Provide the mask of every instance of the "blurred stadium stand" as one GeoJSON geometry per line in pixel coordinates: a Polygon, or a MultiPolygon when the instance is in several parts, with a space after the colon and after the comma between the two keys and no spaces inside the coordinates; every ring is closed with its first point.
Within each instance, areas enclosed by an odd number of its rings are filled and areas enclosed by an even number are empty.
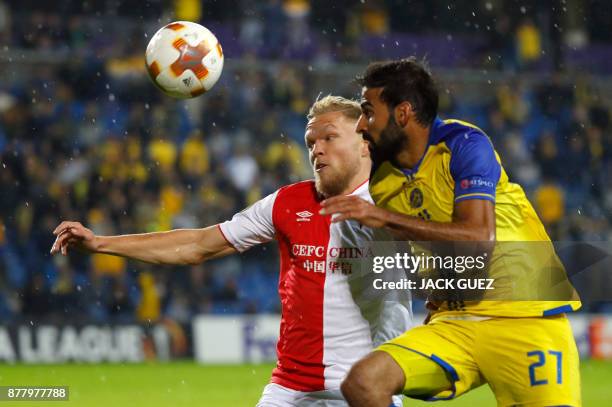
{"type": "MultiPolygon", "coordinates": [[[[81,220],[99,234],[134,233],[184,227],[200,227],[221,221],[284,184],[311,177],[302,137],[306,111],[318,94],[334,93],[356,97],[359,91],[350,81],[370,59],[410,56],[426,57],[440,81],[442,117],[457,118],[477,124],[491,136],[511,179],[523,185],[554,240],[609,241],[612,237],[612,140],[610,118],[612,87],[612,46],[609,35],[610,12],[603,1],[578,1],[557,10],[536,1],[484,1],[476,2],[408,1],[329,2],[304,0],[241,2],[240,13],[213,1],[206,8],[195,1],[60,1],[48,3],[27,0],[0,4],[0,321],[59,320],[110,322],[156,321],[164,315],[186,323],[194,314],[278,312],[276,248],[269,244],[246,253],[188,268],[158,267],[101,255],[50,258],[51,232],[60,219],[81,220]],[[148,39],[162,24],[177,19],[200,21],[218,35],[226,56],[226,67],[220,82],[207,96],[180,103],[163,95],[151,84],[144,69],[143,55],[148,39]]],[[[587,312],[612,311],[609,303],[584,299],[587,312]]]]}

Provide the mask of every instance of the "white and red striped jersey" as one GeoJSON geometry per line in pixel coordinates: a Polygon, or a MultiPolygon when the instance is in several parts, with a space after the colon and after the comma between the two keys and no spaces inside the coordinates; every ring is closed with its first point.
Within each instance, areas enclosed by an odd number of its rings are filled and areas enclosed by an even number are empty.
{"type": "MultiPolygon", "coordinates": [[[[351,278],[352,270],[370,241],[387,240],[377,235],[384,232],[365,227],[353,220],[331,223],[331,217],[319,215],[321,198],[317,193],[313,181],[305,181],[284,187],[237,214],[230,220],[219,225],[221,231],[231,245],[242,252],[257,244],[276,239],[279,245],[280,259],[279,294],[282,306],[280,332],[277,348],[278,363],[272,374],[271,382],[293,390],[308,392],[339,388],[341,382],[353,364],[379,344],[403,333],[412,324],[409,292],[405,294],[402,301],[386,301],[382,298],[361,298],[363,281],[351,278]]],[[[371,202],[367,181],[351,193],[371,202]]]]}

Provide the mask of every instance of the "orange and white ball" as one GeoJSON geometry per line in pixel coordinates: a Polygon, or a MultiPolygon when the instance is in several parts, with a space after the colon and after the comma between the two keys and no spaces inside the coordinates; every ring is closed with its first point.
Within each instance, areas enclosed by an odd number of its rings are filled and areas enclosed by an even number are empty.
{"type": "Polygon", "coordinates": [[[199,96],[212,88],[218,80],[222,72],[224,62],[224,58],[221,46],[216,37],[206,28],[196,23],[185,21],[178,21],[166,25],[156,32],[149,42],[146,51],[146,67],[153,82],[164,92],[170,96],[183,99],[199,96]]]}

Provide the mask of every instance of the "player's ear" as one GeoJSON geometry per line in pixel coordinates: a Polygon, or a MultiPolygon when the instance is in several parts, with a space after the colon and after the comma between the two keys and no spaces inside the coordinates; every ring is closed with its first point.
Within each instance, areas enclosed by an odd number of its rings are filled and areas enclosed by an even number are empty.
{"type": "Polygon", "coordinates": [[[405,127],[412,118],[414,114],[411,103],[407,101],[404,101],[397,105],[394,110],[394,114],[396,123],[401,127],[405,127]]]}

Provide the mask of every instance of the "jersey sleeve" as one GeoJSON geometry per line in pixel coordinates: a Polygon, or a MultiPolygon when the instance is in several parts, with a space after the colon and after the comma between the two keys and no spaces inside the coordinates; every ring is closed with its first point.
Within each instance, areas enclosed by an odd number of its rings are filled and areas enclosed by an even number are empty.
{"type": "Polygon", "coordinates": [[[275,235],[275,230],[273,222],[273,209],[278,190],[262,199],[240,212],[234,215],[231,220],[219,224],[220,231],[228,242],[239,252],[243,252],[256,245],[273,240],[275,235]]]}
{"type": "Polygon", "coordinates": [[[460,135],[457,140],[451,148],[450,171],[455,183],[454,190],[454,202],[472,199],[480,199],[495,202],[495,195],[496,187],[501,175],[501,166],[497,159],[493,146],[487,136],[477,130],[460,135]]]}

